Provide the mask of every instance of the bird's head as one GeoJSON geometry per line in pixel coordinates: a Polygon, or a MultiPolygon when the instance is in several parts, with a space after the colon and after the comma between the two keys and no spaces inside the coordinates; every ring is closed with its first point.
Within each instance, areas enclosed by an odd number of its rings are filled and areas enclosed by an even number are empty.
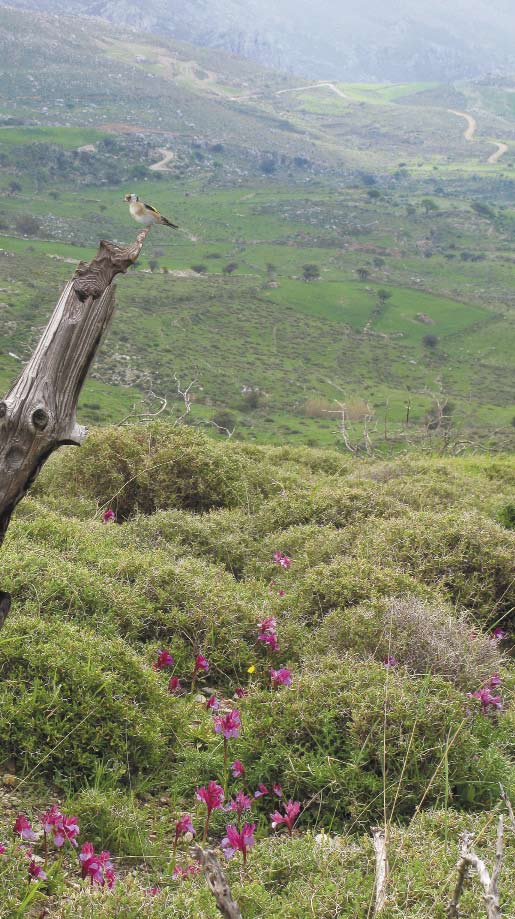
{"type": "Polygon", "coordinates": [[[129,203],[134,203],[139,201],[139,197],[137,195],[133,194],[126,194],[124,198],[125,201],[129,203]]]}

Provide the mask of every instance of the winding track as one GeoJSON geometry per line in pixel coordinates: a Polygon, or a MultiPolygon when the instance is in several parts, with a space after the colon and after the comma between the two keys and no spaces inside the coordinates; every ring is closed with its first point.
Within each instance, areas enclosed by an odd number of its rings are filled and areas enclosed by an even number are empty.
{"type": "MultiPolygon", "coordinates": [[[[466,119],[467,125],[463,135],[467,141],[473,141],[477,128],[477,121],[473,116],[465,112],[448,109],[448,112],[462,118],[466,119]]],[[[508,145],[502,142],[488,141],[488,142],[497,148],[488,158],[487,162],[490,164],[496,164],[509,149],[508,145]]]]}
{"type": "Polygon", "coordinates": [[[509,148],[507,144],[500,142],[494,142],[490,142],[497,147],[497,150],[492,153],[488,159],[488,163],[493,164],[497,163],[501,158],[507,152],[509,148]]]}
{"type": "Polygon", "coordinates": [[[326,87],[330,88],[335,94],[344,99],[352,99],[352,97],[342,91],[333,83],[324,81],[324,82],[284,89],[275,92],[275,95],[279,95],[292,92],[299,92],[311,89],[326,87]]]}
{"type": "Polygon", "coordinates": [[[164,156],[161,160],[149,166],[149,169],[153,171],[168,171],[168,164],[175,158],[175,153],[168,149],[162,148],[158,151],[164,156]]]}
{"type": "Polygon", "coordinates": [[[464,112],[448,109],[448,112],[462,118],[466,119],[467,125],[463,135],[466,140],[471,141],[474,139],[474,136],[477,129],[477,122],[475,118],[469,114],[464,112]]]}

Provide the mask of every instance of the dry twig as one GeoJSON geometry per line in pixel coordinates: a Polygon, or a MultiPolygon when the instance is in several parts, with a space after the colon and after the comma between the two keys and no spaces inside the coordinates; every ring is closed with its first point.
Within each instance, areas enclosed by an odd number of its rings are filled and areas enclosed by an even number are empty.
{"type": "Polygon", "coordinates": [[[495,860],[491,877],[483,860],[479,858],[472,848],[473,835],[469,833],[462,834],[460,856],[457,866],[458,870],[458,877],[453,896],[447,911],[448,919],[459,919],[458,904],[469,868],[474,869],[483,888],[483,897],[486,907],[487,919],[501,919],[500,902],[498,887],[498,881],[503,859],[503,819],[501,815],[498,822],[495,860]]]}
{"type": "Polygon", "coordinates": [[[194,846],[192,850],[193,857],[200,863],[207,882],[208,886],[214,897],[219,911],[225,919],[243,919],[238,905],[232,896],[225,874],[222,869],[215,853],[210,849],[205,850],[198,846],[194,846]]]}

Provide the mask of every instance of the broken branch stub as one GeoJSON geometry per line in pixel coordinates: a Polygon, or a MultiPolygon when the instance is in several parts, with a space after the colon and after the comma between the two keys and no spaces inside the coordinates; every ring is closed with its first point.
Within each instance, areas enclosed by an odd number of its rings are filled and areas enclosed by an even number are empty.
{"type": "Polygon", "coordinates": [[[197,845],[192,848],[192,855],[199,863],[202,869],[208,886],[214,897],[217,907],[219,911],[225,919],[242,919],[241,913],[238,903],[234,900],[225,874],[220,865],[215,853],[209,849],[206,850],[197,845]]]}
{"type": "Polygon", "coordinates": [[[149,227],[139,234],[134,244],[123,248],[106,241],[101,241],[98,253],[90,263],[80,262],[71,281],[67,283],[36,349],[9,392],[0,403],[0,545],[3,540],[14,508],[28,490],[43,464],[53,451],[63,444],[81,445],[87,431],[76,422],[76,406],[83,383],[114,309],[115,298],[112,282],[116,275],[125,271],[136,262],[148,232],[149,227]]]}

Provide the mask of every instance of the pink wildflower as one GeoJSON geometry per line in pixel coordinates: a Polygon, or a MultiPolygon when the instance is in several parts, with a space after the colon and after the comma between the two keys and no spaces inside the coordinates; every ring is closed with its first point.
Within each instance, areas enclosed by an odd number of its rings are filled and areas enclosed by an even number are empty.
{"type": "Polygon", "coordinates": [[[168,688],[168,692],[172,694],[179,694],[181,690],[180,681],[177,676],[172,676],[169,681],[168,688]]]}
{"type": "Polygon", "coordinates": [[[291,559],[280,551],[276,551],[273,556],[273,559],[276,564],[282,567],[287,570],[291,567],[291,559]]]}
{"type": "Polygon", "coordinates": [[[245,768],[243,764],[240,760],[235,760],[232,764],[231,768],[233,777],[236,778],[242,777],[245,773],[245,768]]]}
{"type": "Polygon", "coordinates": [[[172,876],[174,880],[184,880],[189,877],[194,876],[200,872],[200,866],[192,864],[185,868],[177,864],[174,868],[172,876]]]}
{"type": "Polygon", "coordinates": [[[192,822],[190,814],[183,814],[180,819],[176,822],[175,831],[175,842],[176,844],[181,835],[185,835],[186,833],[190,833],[195,836],[195,831],[192,822]]]}
{"type": "Polygon", "coordinates": [[[107,524],[115,521],[116,517],[114,511],[110,508],[104,511],[102,515],[102,523],[107,524]]]}
{"type": "Polygon", "coordinates": [[[45,881],[48,879],[46,874],[42,867],[37,864],[33,858],[32,858],[29,864],[28,869],[29,876],[31,879],[45,881]]]}
{"type": "Polygon", "coordinates": [[[172,655],[166,650],[159,650],[157,659],[152,665],[155,670],[159,671],[165,668],[173,667],[174,663],[174,659],[172,655]]]}
{"type": "Polygon", "coordinates": [[[292,680],[291,671],[287,668],[281,668],[277,670],[270,668],[270,672],[271,682],[273,687],[284,686],[288,687],[291,686],[292,680]]]}
{"type": "Polygon", "coordinates": [[[285,595],[285,591],[284,589],[280,589],[278,592],[279,595],[282,599],[285,595]]]}
{"type": "Polygon", "coordinates": [[[267,617],[258,624],[258,640],[268,645],[272,651],[276,651],[279,649],[277,632],[276,633],[277,625],[277,620],[273,617],[267,617]]]}
{"type": "Polygon", "coordinates": [[[280,798],[284,797],[283,796],[283,792],[282,787],[279,783],[274,783],[272,786],[272,790],[275,795],[280,798]]]}
{"type": "Polygon", "coordinates": [[[220,707],[220,703],[213,694],[206,702],[206,709],[209,710],[218,711],[220,707]]]}
{"type": "Polygon", "coordinates": [[[248,695],[248,691],[241,687],[239,687],[235,689],[235,693],[236,697],[240,699],[244,698],[248,695]]]}
{"type": "Polygon", "coordinates": [[[507,632],[504,630],[499,626],[494,629],[491,636],[494,640],[499,641],[500,641],[504,640],[507,636],[507,632]]]}
{"type": "Polygon", "coordinates": [[[252,807],[252,799],[241,791],[238,792],[230,801],[226,808],[227,811],[235,811],[240,819],[244,810],[250,810],[252,807]]]}
{"type": "Polygon", "coordinates": [[[277,628],[277,621],[275,617],[267,617],[258,624],[258,628],[259,632],[275,632],[277,628]]]}
{"type": "Polygon", "coordinates": [[[258,635],[258,640],[264,643],[273,651],[278,651],[279,647],[278,636],[274,633],[269,632],[258,635]]]}
{"type": "Polygon", "coordinates": [[[496,688],[501,685],[501,678],[499,673],[494,673],[489,679],[486,684],[490,689],[496,688]]]}
{"type": "Polygon", "coordinates": [[[222,787],[214,781],[210,781],[207,786],[204,786],[198,789],[196,793],[196,797],[199,801],[203,801],[206,805],[209,816],[213,810],[221,808],[224,798],[224,792],[222,787]]]}
{"type": "Polygon", "coordinates": [[[115,875],[108,851],[103,851],[99,854],[95,855],[94,848],[91,843],[86,843],[82,847],[79,859],[81,863],[81,871],[83,879],[89,877],[92,886],[103,886],[107,885],[110,889],[114,886],[115,880],[115,875]]]}
{"type": "Polygon", "coordinates": [[[239,737],[241,728],[241,719],[239,710],[234,709],[223,716],[215,716],[213,720],[215,733],[218,734],[222,733],[226,740],[239,737]]]}
{"type": "Polygon", "coordinates": [[[202,669],[206,674],[209,670],[209,662],[202,654],[198,654],[196,658],[194,668],[194,675],[196,676],[202,669]]]}
{"type": "Polygon", "coordinates": [[[293,802],[289,799],[287,803],[283,803],[284,813],[282,815],[279,811],[275,811],[271,816],[272,826],[274,829],[281,824],[285,824],[288,830],[290,836],[291,836],[295,822],[300,812],[300,805],[299,801],[293,802]]]}
{"type": "Polygon", "coordinates": [[[258,784],[258,788],[254,793],[254,798],[258,798],[269,794],[269,790],[266,785],[262,784],[258,784]]]}
{"type": "Polygon", "coordinates": [[[467,694],[469,698],[473,698],[479,701],[482,707],[482,713],[485,714],[491,709],[501,710],[503,706],[502,697],[492,695],[491,691],[492,685],[486,685],[475,692],[467,694]]]}
{"type": "Polygon", "coordinates": [[[2,844],[0,844],[0,855],[4,855],[7,850],[7,849],[6,845],[2,844]]]}
{"type": "Polygon", "coordinates": [[[48,811],[43,814],[42,819],[43,830],[46,836],[51,835],[55,846],[60,849],[67,839],[75,848],[77,845],[75,838],[80,832],[76,817],[65,817],[58,809],[55,803],[48,811]]]}
{"type": "Polygon", "coordinates": [[[256,824],[245,823],[240,833],[234,825],[228,825],[226,828],[226,835],[221,843],[222,848],[227,859],[231,859],[237,851],[242,851],[243,863],[245,866],[247,859],[247,850],[255,844],[254,833],[256,828],[256,824]]]}
{"type": "Polygon", "coordinates": [[[385,658],[383,662],[386,668],[390,669],[395,668],[398,664],[398,660],[393,656],[387,656],[389,657],[385,658]]]}
{"type": "Polygon", "coordinates": [[[38,836],[33,830],[31,824],[25,816],[20,814],[17,818],[14,825],[14,832],[19,834],[24,841],[33,841],[37,840],[38,836]]]}
{"type": "Polygon", "coordinates": [[[214,781],[210,781],[207,786],[203,786],[197,790],[196,795],[197,799],[205,803],[207,810],[207,814],[204,827],[203,842],[207,840],[209,829],[209,823],[212,811],[222,807],[224,799],[224,790],[219,784],[214,781]]]}
{"type": "Polygon", "coordinates": [[[151,886],[153,887],[146,888],[144,891],[147,895],[152,897],[156,896],[161,892],[161,888],[157,886],[151,886]]]}

